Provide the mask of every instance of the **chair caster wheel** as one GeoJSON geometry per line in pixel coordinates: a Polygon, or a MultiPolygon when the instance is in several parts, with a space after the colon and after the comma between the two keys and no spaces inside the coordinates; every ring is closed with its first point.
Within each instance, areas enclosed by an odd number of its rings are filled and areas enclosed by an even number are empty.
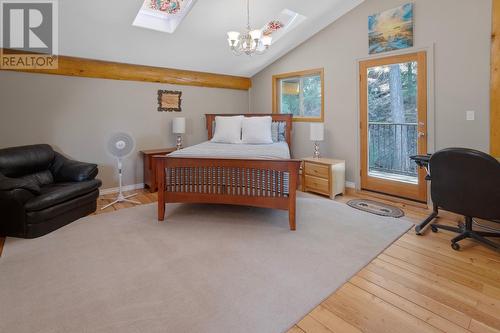
{"type": "Polygon", "coordinates": [[[439,232],[438,231],[438,228],[433,225],[431,225],[431,231],[435,233],[439,232]]]}
{"type": "Polygon", "coordinates": [[[457,243],[452,243],[451,245],[452,249],[456,250],[454,251],[459,251],[460,249],[460,245],[457,243]]]}
{"type": "Polygon", "coordinates": [[[420,236],[422,235],[421,230],[421,229],[418,225],[417,227],[416,225],[415,230],[416,235],[420,236]]]}

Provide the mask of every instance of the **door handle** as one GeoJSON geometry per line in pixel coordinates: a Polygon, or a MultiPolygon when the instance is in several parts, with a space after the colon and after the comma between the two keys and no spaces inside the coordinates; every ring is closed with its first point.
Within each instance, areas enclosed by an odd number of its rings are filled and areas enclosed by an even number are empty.
{"type": "Polygon", "coordinates": [[[419,139],[420,138],[425,136],[426,135],[425,132],[423,132],[419,131],[418,134],[419,139]]]}

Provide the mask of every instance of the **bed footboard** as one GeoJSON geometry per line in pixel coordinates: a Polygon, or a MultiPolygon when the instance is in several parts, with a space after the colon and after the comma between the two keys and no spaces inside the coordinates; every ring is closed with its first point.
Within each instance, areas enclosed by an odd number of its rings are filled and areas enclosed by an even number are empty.
{"type": "Polygon", "coordinates": [[[295,230],[296,192],[300,164],[300,160],[219,159],[155,156],[157,168],[158,194],[158,221],[164,221],[165,203],[209,203],[243,205],[287,210],[289,214],[289,225],[291,230],[295,230]]]}

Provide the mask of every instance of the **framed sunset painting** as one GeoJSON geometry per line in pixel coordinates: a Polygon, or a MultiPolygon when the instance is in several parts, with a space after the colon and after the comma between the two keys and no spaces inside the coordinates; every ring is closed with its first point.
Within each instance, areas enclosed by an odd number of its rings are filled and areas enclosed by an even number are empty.
{"type": "Polygon", "coordinates": [[[369,54],[374,54],[413,47],[414,43],[413,3],[407,3],[399,7],[369,16],[368,20],[369,36],[369,54]]]}

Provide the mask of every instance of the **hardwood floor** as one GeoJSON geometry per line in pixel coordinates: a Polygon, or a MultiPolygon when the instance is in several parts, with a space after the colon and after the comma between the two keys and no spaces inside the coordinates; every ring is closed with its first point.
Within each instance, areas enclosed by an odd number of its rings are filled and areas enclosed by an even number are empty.
{"type": "MultiPolygon", "coordinates": [[[[409,333],[414,332],[464,332],[483,333],[500,332],[500,257],[498,253],[470,241],[461,242],[462,250],[458,252],[451,249],[450,244],[451,234],[446,232],[433,233],[429,232],[422,236],[417,236],[410,230],[317,307],[290,329],[288,333],[345,332],[409,333]]],[[[397,203],[378,198],[376,200],[397,205],[404,210],[408,219],[417,222],[427,215],[428,211],[420,206],[406,202],[397,203]]],[[[135,199],[144,204],[156,202],[156,194],[138,190],[135,199]]],[[[451,213],[441,212],[439,223],[455,225],[461,218],[451,213]]],[[[356,197],[364,197],[368,194],[351,192],[345,196],[336,197],[338,202],[345,202],[356,197]]],[[[134,206],[131,204],[120,204],[102,211],[98,210],[95,214],[100,214],[134,206]]],[[[98,206],[102,207],[114,198],[112,194],[103,196],[98,200],[98,206]]],[[[3,242],[0,238],[0,254],[3,242]]]]}
{"type": "MultiPolygon", "coordinates": [[[[109,207],[104,210],[100,208],[110,203],[116,199],[116,194],[109,194],[100,196],[97,203],[98,207],[95,213],[96,215],[104,213],[110,212],[121,209],[128,208],[136,206],[135,204],[127,203],[120,203],[113,206],[109,207]]],[[[145,204],[152,203],[157,201],[157,193],[151,193],[146,190],[139,190],[137,191],[124,192],[125,195],[128,195],[132,194],[137,193],[137,195],[131,198],[132,200],[141,202],[141,204],[145,204]]]]}
{"type": "MultiPolygon", "coordinates": [[[[321,304],[295,325],[289,332],[406,332],[473,332],[477,333],[500,332],[500,258],[499,254],[470,241],[462,241],[462,251],[456,252],[450,248],[451,233],[441,232],[435,234],[430,231],[423,236],[417,236],[411,229],[321,304]]],[[[389,202],[404,209],[407,218],[415,222],[422,220],[429,212],[425,209],[412,205],[389,202]]],[[[450,213],[442,212],[438,223],[454,225],[462,218],[450,213]]],[[[338,198],[337,201],[345,202],[353,198],[353,194],[338,198]]],[[[356,197],[366,195],[356,193],[356,197]]],[[[379,198],[375,200],[386,201],[379,198]]]]}

